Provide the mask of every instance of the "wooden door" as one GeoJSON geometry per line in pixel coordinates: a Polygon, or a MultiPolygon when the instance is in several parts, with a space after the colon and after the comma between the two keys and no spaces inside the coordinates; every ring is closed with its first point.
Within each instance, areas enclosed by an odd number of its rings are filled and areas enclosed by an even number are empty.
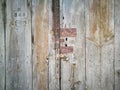
{"type": "Polygon", "coordinates": [[[0,90],[120,90],[120,37],[119,39],[120,31],[120,0],[0,0],[0,90]]]}

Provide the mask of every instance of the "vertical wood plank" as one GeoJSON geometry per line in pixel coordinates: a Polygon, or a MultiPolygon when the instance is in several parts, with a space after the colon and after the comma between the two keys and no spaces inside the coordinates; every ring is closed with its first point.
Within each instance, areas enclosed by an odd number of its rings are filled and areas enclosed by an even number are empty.
{"type": "Polygon", "coordinates": [[[5,14],[4,16],[5,12],[5,5],[4,7],[5,3],[4,0],[0,0],[0,90],[4,90],[5,88],[5,37],[4,39],[5,35],[4,37],[5,33],[4,35],[5,29],[4,25],[5,23],[4,24],[5,20],[5,14]]]}
{"type": "Polygon", "coordinates": [[[66,54],[61,53],[62,57],[61,66],[61,90],[85,90],[85,9],[84,11],[85,0],[75,0],[77,1],[71,0],[61,0],[60,7],[61,7],[60,11],[61,15],[60,19],[61,21],[61,29],[64,28],[75,28],[76,30],[77,35],[76,36],[72,35],[74,33],[70,33],[70,36],[63,37],[61,36],[60,38],[64,40],[64,42],[61,42],[61,46],[64,47],[73,47],[73,52],[69,53],[64,53],[66,54]],[[69,37],[71,36],[75,36],[73,37],[69,37]]]}
{"type": "Polygon", "coordinates": [[[101,90],[114,90],[114,0],[101,0],[101,6],[100,4],[101,14],[101,23],[100,21],[101,25],[100,31],[101,45],[102,45],[101,48],[101,90]]]}
{"type": "Polygon", "coordinates": [[[60,41],[59,43],[60,28],[60,16],[59,18],[60,14],[59,7],[60,0],[49,0],[49,58],[48,56],[49,60],[49,90],[60,90],[61,86],[60,83],[61,85],[60,76],[60,71],[61,73],[60,68],[60,56],[59,58],[60,50],[59,52],[60,48],[59,45],[60,41]]]}
{"type": "Polygon", "coordinates": [[[36,90],[48,90],[48,64],[47,60],[48,54],[48,31],[49,33],[48,28],[48,0],[32,0],[32,36],[33,52],[33,89],[36,90]]]}
{"type": "Polygon", "coordinates": [[[86,44],[86,60],[87,84],[86,86],[88,90],[90,89],[90,90],[94,89],[95,90],[113,90],[114,86],[114,42],[113,44],[114,40],[114,1],[112,0],[93,0],[89,1],[86,1],[86,8],[88,5],[88,9],[86,9],[86,28],[87,32],[86,35],[87,39],[86,44]],[[87,22],[88,19],[88,24],[87,22]],[[91,5],[90,3],[91,1],[91,5]]]}
{"type": "Polygon", "coordinates": [[[53,37],[54,39],[53,29],[52,31],[53,25],[53,18],[52,5],[52,0],[49,0],[49,57],[48,55],[49,61],[48,60],[49,64],[49,90],[56,90],[57,89],[58,90],[59,89],[56,84],[57,81],[58,83],[58,79],[56,78],[55,67],[55,53],[54,46],[55,48],[53,37]]]}
{"type": "Polygon", "coordinates": [[[86,21],[86,90],[101,90],[101,77],[100,72],[101,74],[100,67],[101,60],[100,55],[101,57],[100,53],[101,51],[100,44],[100,0],[86,0],[85,5],[86,11],[85,15],[86,21]]]}
{"type": "Polygon", "coordinates": [[[115,0],[115,90],[120,90],[120,0],[115,0]]]}
{"type": "Polygon", "coordinates": [[[49,90],[56,90],[57,86],[56,88],[56,83],[55,83],[57,79],[58,80],[57,78],[56,80],[55,74],[55,56],[54,43],[52,42],[54,42],[52,38],[53,38],[53,30],[52,32],[53,19],[52,14],[53,16],[52,9],[52,0],[49,0],[49,10],[48,8],[49,14],[49,53],[48,58],[49,62],[48,60],[49,64],[49,83],[48,81],[49,85],[49,90]]]}
{"type": "Polygon", "coordinates": [[[6,0],[6,4],[7,8],[6,11],[7,15],[6,34],[6,90],[32,90],[32,71],[31,54],[31,11],[31,0],[6,0]]]}

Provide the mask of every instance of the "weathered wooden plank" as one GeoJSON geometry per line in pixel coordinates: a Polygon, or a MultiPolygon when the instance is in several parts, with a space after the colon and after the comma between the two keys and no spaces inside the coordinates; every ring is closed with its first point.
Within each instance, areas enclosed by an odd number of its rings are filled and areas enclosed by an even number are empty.
{"type": "Polygon", "coordinates": [[[101,72],[100,68],[101,58],[100,59],[101,55],[100,52],[101,54],[100,39],[100,0],[86,0],[85,5],[86,11],[85,9],[86,14],[85,12],[86,24],[86,90],[101,90],[101,77],[100,72],[101,74],[100,70],[101,72]]]}
{"type": "Polygon", "coordinates": [[[48,60],[49,64],[49,83],[48,81],[49,85],[49,90],[56,90],[55,81],[56,83],[55,72],[55,51],[53,50],[54,46],[53,40],[52,37],[53,39],[52,26],[53,22],[52,11],[52,0],[49,0],[49,10],[48,8],[49,14],[49,57],[48,55],[49,62],[48,60]]]}
{"type": "Polygon", "coordinates": [[[84,11],[85,0],[61,0],[60,8],[61,7],[60,11],[61,15],[60,19],[61,21],[61,29],[62,31],[64,27],[64,30],[69,30],[69,32],[67,31],[62,32],[61,39],[64,39],[64,42],[61,43],[61,47],[65,47],[67,48],[63,51],[67,53],[63,53],[61,50],[61,61],[62,59],[61,68],[61,90],[85,90],[85,17],[85,9],[84,11]],[[66,52],[71,48],[68,47],[72,47],[71,51],[70,52],[66,52]]]}
{"type": "Polygon", "coordinates": [[[76,28],[61,28],[60,32],[60,36],[63,37],[75,37],[77,35],[76,28]],[[72,33],[72,34],[71,35],[71,33],[72,33]]]}
{"type": "Polygon", "coordinates": [[[49,33],[48,28],[48,0],[32,0],[32,36],[33,40],[32,38],[33,50],[33,89],[36,90],[48,90],[48,65],[47,61],[48,53],[48,31],[49,33]]]}
{"type": "Polygon", "coordinates": [[[7,5],[6,11],[7,15],[6,20],[7,20],[6,25],[6,90],[32,90],[32,70],[31,53],[31,0],[6,0],[6,7],[7,5]]]}
{"type": "Polygon", "coordinates": [[[100,22],[101,24],[100,32],[101,44],[102,44],[101,49],[101,90],[114,90],[114,0],[101,0],[101,6],[100,4],[101,13],[100,11],[101,15],[101,18],[100,16],[101,22],[100,22]]]}
{"type": "Polygon", "coordinates": [[[86,25],[87,30],[86,34],[87,38],[86,49],[86,65],[87,85],[87,89],[94,90],[113,90],[114,86],[114,66],[113,68],[114,62],[114,42],[113,44],[114,36],[114,1],[112,0],[89,0],[91,1],[86,1],[86,8],[88,5],[88,8],[86,12],[86,22],[88,22],[87,27],[86,25]]]}
{"type": "Polygon", "coordinates": [[[61,83],[59,82],[61,82],[60,79],[60,72],[61,74],[60,67],[60,58],[59,56],[60,52],[59,54],[60,46],[59,47],[60,40],[59,42],[60,38],[59,39],[60,35],[60,20],[59,16],[60,16],[59,6],[60,0],[49,0],[49,58],[48,56],[49,60],[49,90],[60,90],[61,83]]]}
{"type": "Polygon", "coordinates": [[[5,18],[5,4],[4,0],[0,0],[0,90],[4,90],[5,88],[5,37],[4,39],[5,35],[4,37],[5,33],[4,35],[5,28],[4,26],[5,18]]]}
{"type": "Polygon", "coordinates": [[[115,90],[120,90],[120,0],[115,0],[115,90]]]}

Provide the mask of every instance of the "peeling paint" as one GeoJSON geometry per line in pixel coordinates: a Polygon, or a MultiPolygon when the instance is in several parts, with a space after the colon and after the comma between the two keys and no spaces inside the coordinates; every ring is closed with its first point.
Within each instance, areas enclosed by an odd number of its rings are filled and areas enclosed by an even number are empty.
{"type": "Polygon", "coordinates": [[[60,50],[62,54],[73,53],[73,46],[68,46],[64,47],[66,46],[62,46],[61,45],[60,50]]]}
{"type": "Polygon", "coordinates": [[[62,28],[60,31],[60,37],[76,37],[77,33],[76,28],[62,28]]]}

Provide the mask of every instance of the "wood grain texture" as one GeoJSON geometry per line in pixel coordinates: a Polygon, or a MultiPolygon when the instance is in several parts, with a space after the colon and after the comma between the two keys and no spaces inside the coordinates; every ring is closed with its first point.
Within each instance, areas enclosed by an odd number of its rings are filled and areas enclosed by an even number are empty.
{"type": "Polygon", "coordinates": [[[56,86],[56,82],[55,84],[56,80],[58,81],[58,79],[55,78],[55,53],[53,39],[52,40],[53,36],[52,26],[53,24],[53,19],[52,14],[53,16],[52,9],[52,0],[49,0],[49,10],[48,8],[49,12],[49,50],[48,48],[49,52],[48,57],[49,62],[48,60],[49,64],[49,83],[48,81],[49,85],[49,90],[56,90],[56,88],[57,88],[60,89],[57,87],[56,86]]]}
{"type": "Polygon", "coordinates": [[[115,0],[115,90],[120,90],[120,0],[115,0]]]}
{"type": "Polygon", "coordinates": [[[31,53],[31,16],[30,12],[31,8],[31,4],[30,0],[7,0],[6,3],[6,10],[7,18],[6,16],[7,21],[6,26],[6,90],[32,90],[32,70],[31,53]]]}
{"type": "Polygon", "coordinates": [[[59,5],[60,1],[59,3],[60,0],[49,0],[49,57],[48,55],[49,61],[49,90],[60,90],[61,86],[60,83],[61,85],[60,78],[60,72],[61,74],[60,67],[60,58],[59,56],[60,52],[60,48],[59,43],[60,43],[59,39],[60,35],[60,20],[59,15],[60,17],[59,13],[60,15],[59,9],[59,5]]]}
{"type": "Polygon", "coordinates": [[[32,0],[32,13],[33,11],[32,16],[32,35],[33,41],[32,39],[33,45],[33,89],[36,90],[48,90],[48,64],[47,60],[48,54],[48,0],[32,0]]]}
{"type": "Polygon", "coordinates": [[[75,0],[77,1],[71,0],[61,0],[60,8],[61,7],[60,11],[61,15],[61,28],[67,29],[71,28],[75,28],[76,32],[75,34],[73,33],[70,34],[72,35],[67,35],[63,37],[61,36],[60,38],[64,39],[65,42],[60,44],[62,45],[60,46],[69,47],[73,46],[73,50],[72,53],[66,53],[62,55],[67,58],[62,58],[61,69],[61,90],[85,90],[85,19],[84,4],[85,4],[84,0],[75,0]]]}
{"type": "Polygon", "coordinates": [[[4,11],[5,13],[5,8],[4,4],[5,6],[4,2],[5,4],[4,0],[0,0],[0,90],[4,90],[5,88],[5,35],[4,37],[5,33],[4,34],[5,29],[4,24],[5,20],[4,15],[5,17],[4,13],[5,15],[4,11]]]}
{"type": "Polygon", "coordinates": [[[100,1],[98,0],[86,0],[85,5],[86,11],[85,9],[86,14],[85,12],[86,24],[86,90],[101,90],[101,84],[100,80],[101,80],[100,72],[101,74],[100,69],[100,62],[101,64],[100,55],[100,49],[102,49],[98,47],[100,46],[96,46],[99,44],[100,40],[99,31],[100,27],[99,23],[100,19],[100,1]]]}
{"type": "Polygon", "coordinates": [[[103,46],[101,48],[101,90],[114,90],[114,0],[101,0],[101,43],[103,43],[103,46]]]}
{"type": "Polygon", "coordinates": [[[86,22],[88,22],[88,24],[86,24],[86,35],[87,39],[86,44],[86,72],[87,82],[86,86],[88,90],[113,90],[114,86],[114,42],[113,44],[114,40],[114,1],[112,0],[88,0],[90,1],[86,1],[86,18],[86,22]]]}
{"type": "Polygon", "coordinates": [[[0,90],[120,90],[120,29],[120,0],[0,0],[0,90]]]}

